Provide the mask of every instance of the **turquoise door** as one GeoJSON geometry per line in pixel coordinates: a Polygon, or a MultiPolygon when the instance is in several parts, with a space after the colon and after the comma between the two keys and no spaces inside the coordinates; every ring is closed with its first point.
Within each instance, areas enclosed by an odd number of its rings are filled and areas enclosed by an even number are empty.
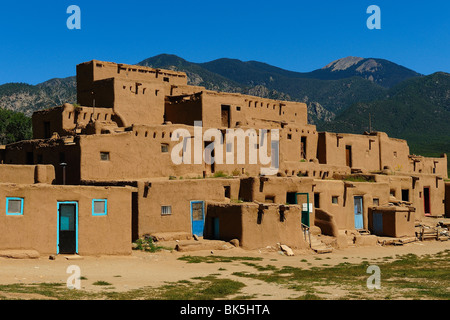
{"type": "Polygon", "coordinates": [[[203,236],[204,224],[204,201],[191,201],[190,203],[190,207],[192,226],[192,234],[195,235],[199,236],[203,236]]]}
{"type": "Polygon", "coordinates": [[[363,197],[361,196],[355,196],[354,199],[354,215],[355,225],[355,229],[362,229],[364,228],[363,223],[363,197]]]}

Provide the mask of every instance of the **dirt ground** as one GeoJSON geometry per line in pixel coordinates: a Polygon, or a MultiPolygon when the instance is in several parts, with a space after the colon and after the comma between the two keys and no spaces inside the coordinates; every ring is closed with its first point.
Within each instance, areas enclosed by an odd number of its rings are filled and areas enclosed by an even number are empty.
{"type": "MultiPolygon", "coordinates": [[[[332,253],[318,254],[309,250],[295,251],[295,256],[286,256],[275,250],[266,249],[249,251],[238,248],[211,251],[205,250],[190,252],[165,251],[154,253],[139,251],[133,251],[132,256],[117,256],[81,257],[60,255],[54,260],[50,260],[48,256],[42,256],[38,259],[14,259],[0,258],[0,285],[23,283],[24,284],[50,282],[65,283],[70,275],[66,272],[68,266],[73,265],[79,266],[81,271],[81,289],[91,291],[105,290],[103,288],[92,284],[97,281],[105,281],[112,284],[111,289],[115,291],[125,291],[149,286],[156,287],[172,282],[215,274],[221,277],[237,280],[245,284],[241,294],[251,296],[255,299],[262,299],[267,300],[274,299],[279,300],[292,298],[299,293],[280,286],[262,281],[234,276],[233,272],[255,272],[254,267],[239,262],[189,263],[177,259],[185,255],[196,256],[204,256],[211,255],[220,256],[255,257],[262,258],[262,261],[250,261],[263,266],[271,265],[278,267],[288,266],[305,268],[305,261],[309,267],[331,266],[345,262],[349,263],[374,262],[378,259],[411,253],[418,255],[433,254],[450,249],[450,241],[425,241],[408,243],[402,246],[388,246],[350,247],[343,249],[334,249],[332,253]]],[[[342,293],[337,291],[330,293],[338,298],[342,293]]]]}

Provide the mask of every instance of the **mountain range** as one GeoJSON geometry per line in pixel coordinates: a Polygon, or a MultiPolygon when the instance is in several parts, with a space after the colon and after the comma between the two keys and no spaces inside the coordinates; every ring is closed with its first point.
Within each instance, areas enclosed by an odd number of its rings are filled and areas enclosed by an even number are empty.
{"type": "MultiPolygon", "coordinates": [[[[144,60],[135,64],[146,66],[187,72],[189,84],[202,86],[210,90],[248,94],[275,99],[305,102],[308,106],[309,122],[316,125],[318,131],[361,133],[370,129],[387,132],[392,137],[407,139],[413,153],[437,156],[441,153],[450,153],[450,73],[439,72],[429,75],[423,75],[388,60],[375,58],[346,57],[332,62],[322,68],[308,72],[300,72],[290,71],[257,61],[243,61],[225,58],[203,63],[193,63],[174,55],[162,54],[144,60]]],[[[0,108],[21,112],[29,116],[36,110],[47,108],[67,102],[76,103],[76,80],[74,76],[62,79],[53,79],[34,86],[22,83],[8,83],[0,86],[0,108]]]]}

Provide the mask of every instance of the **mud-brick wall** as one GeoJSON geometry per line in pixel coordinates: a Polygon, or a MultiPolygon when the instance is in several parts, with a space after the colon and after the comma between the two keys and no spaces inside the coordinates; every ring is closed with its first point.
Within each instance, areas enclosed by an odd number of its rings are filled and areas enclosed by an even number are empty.
{"type": "Polygon", "coordinates": [[[57,254],[57,236],[58,202],[73,201],[78,203],[78,246],[80,255],[92,255],[109,254],[126,255],[131,254],[131,196],[132,188],[103,187],[60,186],[40,184],[0,184],[0,208],[6,208],[6,197],[23,198],[23,215],[6,215],[5,209],[0,210],[0,250],[15,249],[35,250],[42,254],[57,254]],[[107,199],[107,214],[103,216],[93,216],[92,211],[92,199],[107,199]]]}
{"type": "Polygon", "coordinates": [[[287,245],[294,249],[306,247],[301,228],[301,211],[299,206],[293,206],[265,205],[262,209],[259,205],[251,203],[235,204],[217,204],[209,203],[205,226],[205,233],[207,237],[214,237],[214,230],[219,239],[228,241],[235,238],[239,240],[241,246],[245,249],[252,249],[263,248],[269,246],[274,246],[278,243],[287,245]],[[218,226],[219,231],[213,229],[213,225],[218,226]],[[289,208],[284,211],[279,208],[289,208]],[[213,221],[218,218],[218,223],[213,221]]]}

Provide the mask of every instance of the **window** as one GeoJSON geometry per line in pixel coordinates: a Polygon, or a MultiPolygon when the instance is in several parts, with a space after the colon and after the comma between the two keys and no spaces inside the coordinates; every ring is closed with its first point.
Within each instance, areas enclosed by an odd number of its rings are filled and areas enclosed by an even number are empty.
{"type": "Polygon", "coordinates": [[[47,139],[51,137],[51,135],[50,122],[46,121],[44,121],[44,138],[47,139]]]}
{"type": "Polygon", "coordinates": [[[101,161],[108,161],[110,160],[110,156],[109,152],[100,152],[100,157],[101,161]]]}
{"type": "Polygon", "coordinates": [[[167,153],[169,152],[169,148],[168,144],[161,144],[161,152],[163,153],[167,153]]]}
{"type": "Polygon", "coordinates": [[[229,186],[224,186],[224,192],[225,198],[231,199],[231,187],[229,186]]]}
{"type": "Polygon", "coordinates": [[[291,140],[292,138],[292,134],[287,134],[287,139],[291,140]]]}
{"type": "Polygon", "coordinates": [[[286,195],[286,204],[297,204],[297,196],[296,192],[287,192],[286,195]]]}
{"type": "Polygon", "coordinates": [[[391,197],[395,197],[396,195],[396,194],[395,190],[391,189],[390,191],[390,195],[391,197]]]}
{"type": "Polygon", "coordinates": [[[93,199],[92,202],[92,215],[95,216],[103,216],[107,215],[107,200],[105,199],[93,199]]]}
{"type": "Polygon", "coordinates": [[[170,215],[172,214],[172,210],[171,206],[161,206],[161,214],[162,216],[166,215],[170,215]]]}
{"type": "Polygon", "coordinates": [[[6,199],[6,215],[23,215],[23,198],[12,198],[12,197],[6,199]]]}
{"type": "Polygon", "coordinates": [[[237,111],[241,111],[241,107],[239,106],[237,106],[236,109],[237,111]]]}
{"type": "Polygon", "coordinates": [[[402,189],[402,201],[409,202],[409,189],[402,189]]]}
{"type": "Polygon", "coordinates": [[[314,193],[314,207],[316,208],[320,208],[320,193],[314,193]]]}
{"type": "Polygon", "coordinates": [[[373,198],[373,205],[375,206],[379,206],[379,198],[373,198]]]}
{"type": "Polygon", "coordinates": [[[169,77],[164,77],[163,80],[165,82],[169,82],[169,77]]]}
{"type": "Polygon", "coordinates": [[[332,204],[338,204],[338,196],[332,196],[332,204]]]}

